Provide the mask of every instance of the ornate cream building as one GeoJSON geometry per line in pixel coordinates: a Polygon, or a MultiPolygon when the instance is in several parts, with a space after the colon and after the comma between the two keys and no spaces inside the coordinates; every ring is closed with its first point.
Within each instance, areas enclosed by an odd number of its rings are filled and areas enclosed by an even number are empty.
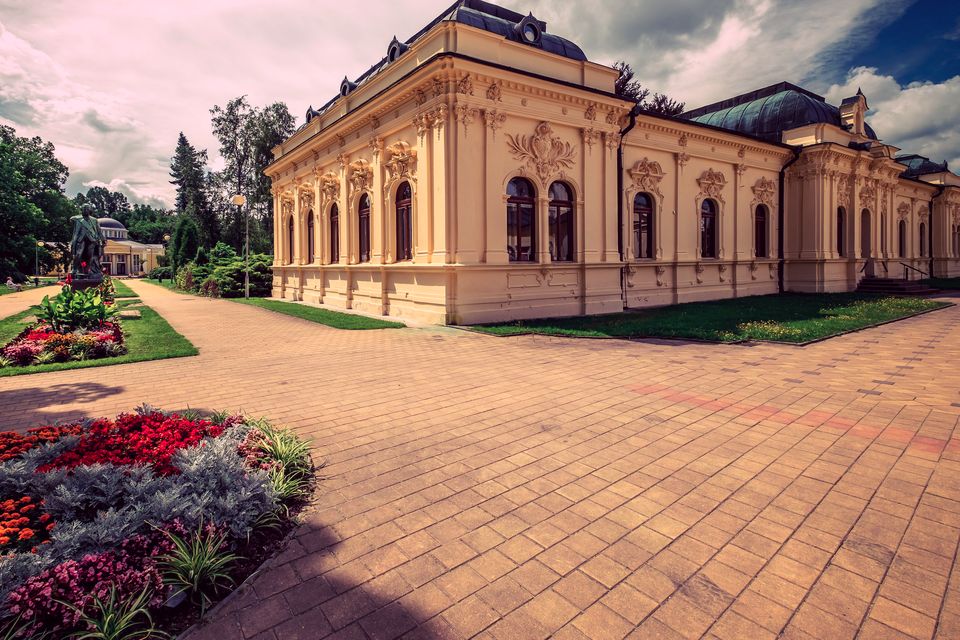
{"type": "Polygon", "coordinates": [[[792,291],[849,291],[865,276],[919,278],[921,272],[960,276],[960,177],[920,156],[896,157],[897,148],[881,143],[865,121],[866,99],[860,93],[837,106],[785,82],[671,118],[647,113],[613,94],[617,71],[589,61],[577,45],[547,32],[545,23],[479,0],[461,0],[407,41],[392,40],[384,58],[354,82],[344,78],[339,95],[318,110],[308,109],[306,124],[274,150],[275,160],[266,171],[273,181],[275,202],[274,296],[435,323],[478,323],[498,320],[617,312],[627,308],[792,291]]]}

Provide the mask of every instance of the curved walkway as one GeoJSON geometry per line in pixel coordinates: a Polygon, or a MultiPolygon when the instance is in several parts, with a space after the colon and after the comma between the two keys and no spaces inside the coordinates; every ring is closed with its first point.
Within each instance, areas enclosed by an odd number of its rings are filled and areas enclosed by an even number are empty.
{"type": "Polygon", "coordinates": [[[0,379],[0,428],[25,427],[66,417],[113,414],[144,402],[165,408],[239,409],[287,423],[312,439],[317,456],[327,462],[316,505],[283,553],[223,605],[189,638],[577,638],[750,638],[957,637],[960,633],[960,572],[955,569],[960,526],[960,308],[956,307],[802,348],[773,345],[738,346],[656,341],[628,342],[529,337],[498,339],[443,328],[342,332],[242,304],[181,295],[135,280],[130,286],[201,350],[198,357],[0,379]]]}

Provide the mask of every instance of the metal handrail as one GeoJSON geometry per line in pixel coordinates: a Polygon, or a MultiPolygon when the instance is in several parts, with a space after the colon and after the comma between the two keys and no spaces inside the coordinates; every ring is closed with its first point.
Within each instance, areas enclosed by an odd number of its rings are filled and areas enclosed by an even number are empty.
{"type": "Polygon", "coordinates": [[[928,278],[931,276],[922,270],[905,263],[901,261],[902,262],[898,262],[904,267],[904,280],[908,275],[906,270],[909,269],[915,271],[928,278]]]}

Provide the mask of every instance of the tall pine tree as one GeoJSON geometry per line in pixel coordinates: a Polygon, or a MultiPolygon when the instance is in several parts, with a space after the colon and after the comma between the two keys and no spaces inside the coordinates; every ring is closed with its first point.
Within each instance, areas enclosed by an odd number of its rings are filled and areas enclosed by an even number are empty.
{"type": "Polygon", "coordinates": [[[177,188],[175,203],[177,214],[182,215],[193,215],[198,225],[201,243],[205,246],[213,246],[220,238],[219,220],[215,209],[211,206],[207,186],[207,150],[198,150],[191,145],[182,131],[179,135],[175,153],[171,161],[170,171],[171,181],[177,188]]]}

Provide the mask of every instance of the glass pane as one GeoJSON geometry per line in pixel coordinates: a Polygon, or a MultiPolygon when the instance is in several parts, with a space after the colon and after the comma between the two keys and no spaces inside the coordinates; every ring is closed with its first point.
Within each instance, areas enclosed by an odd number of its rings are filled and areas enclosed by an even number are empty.
{"type": "Polygon", "coordinates": [[[519,237],[518,248],[518,259],[521,261],[530,261],[534,259],[534,213],[533,206],[524,204],[519,206],[519,226],[518,233],[519,237]]]}

